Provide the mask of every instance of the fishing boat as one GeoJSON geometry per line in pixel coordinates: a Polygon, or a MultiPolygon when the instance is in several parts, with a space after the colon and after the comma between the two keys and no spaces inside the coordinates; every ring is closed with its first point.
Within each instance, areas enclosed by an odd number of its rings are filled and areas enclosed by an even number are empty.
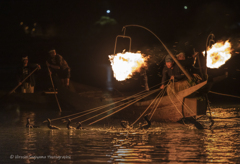
{"type": "MultiPolygon", "coordinates": [[[[44,94],[30,94],[12,93],[4,102],[4,104],[9,105],[16,104],[17,107],[33,110],[33,107],[38,110],[45,109],[59,108],[61,113],[61,107],[64,111],[75,110],[86,112],[84,115],[78,115],[81,113],[76,113],[76,117],[70,119],[75,119],[92,113],[95,116],[84,118],[86,119],[80,122],[84,122],[97,117],[102,117],[88,125],[91,125],[116,113],[132,105],[136,107],[131,108],[134,110],[131,115],[136,116],[140,113],[140,119],[154,101],[155,105],[150,112],[151,116],[151,121],[177,122],[183,119],[192,118],[195,120],[197,116],[205,115],[208,107],[208,101],[207,94],[214,83],[226,77],[225,75],[215,78],[209,78],[207,74],[206,59],[203,55],[198,55],[199,69],[201,74],[200,76],[200,80],[195,80],[195,78],[191,76],[162,42],[158,37],[157,37],[174,61],[186,76],[188,80],[171,83],[166,88],[167,95],[148,99],[143,99],[158,92],[160,89],[153,90],[148,93],[135,94],[138,96],[130,96],[114,103],[114,101],[111,96],[109,100],[104,98],[103,93],[100,93],[101,97],[96,98],[94,97],[88,97],[86,93],[79,94],[78,92],[73,92],[68,89],[61,86],[59,80],[54,81],[57,87],[58,85],[58,91],[53,91],[55,97],[51,94],[46,93],[44,94]],[[97,114],[92,112],[101,112],[97,114]],[[99,111],[103,109],[106,111],[99,111]]],[[[118,116],[126,116],[125,110],[123,113],[118,116]]],[[[124,36],[116,36],[125,38],[127,36],[123,35],[124,36]]],[[[133,124],[139,120],[138,118],[133,124]]],[[[116,43],[115,48],[116,50],[116,43]]]]}
{"type": "MultiPolygon", "coordinates": [[[[205,94],[206,94],[207,81],[204,81],[200,83],[183,90],[175,93],[176,94],[170,93],[169,93],[165,96],[157,98],[155,101],[159,103],[153,115],[152,120],[162,122],[162,121],[167,122],[175,122],[179,121],[183,118],[194,117],[198,115],[205,115],[207,110],[207,98],[205,94]]],[[[149,99],[151,100],[141,101],[136,103],[135,106],[143,108],[145,108],[151,104],[154,99],[149,99]]],[[[179,82],[174,82],[177,83],[179,82]]]]}
{"type": "Polygon", "coordinates": [[[9,94],[9,92],[3,91],[0,92],[1,99],[0,108],[2,110],[19,109],[23,110],[36,111],[48,110],[53,111],[67,111],[81,111],[106,104],[109,101],[104,101],[103,95],[105,94],[102,90],[92,87],[74,82],[74,81],[71,82],[72,86],[75,90],[75,91],[61,86],[59,83],[60,81],[56,79],[56,83],[57,90],[53,91],[53,90],[38,91],[34,93],[22,93],[18,91],[9,94]]]}
{"type": "MultiPolygon", "coordinates": [[[[181,81],[172,83],[172,85],[168,85],[166,89],[166,94],[163,96],[156,99],[155,98],[155,102],[158,102],[158,105],[153,115],[152,119],[153,121],[164,122],[177,122],[183,119],[194,118],[199,117],[206,114],[208,106],[208,97],[207,95],[213,85],[214,84],[226,78],[228,74],[225,74],[220,76],[208,79],[192,86],[188,85],[189,86],[185,89],[181,90],[181,88],[179,91],[178,87],[187,83],[189,82],[185,81],[181,81]]],[[[135,106],[139,108],[145,108],[151,104],[154,100],[153,97],[152,99],[136,102],[135,106]]]]}
{"type": "Polygon", "coordinates": [[[205,115],[208,107],[208,100],[207,95],[213,84],[217,82],[226,77],[225,75],[219,77],[213,78],[209,78],[207,71],[207,50],[209,47],[210,41],[213,41],[214,35],[210,34],[207,39],[205,55],[201,54],[197,56],[200,75],[198,75],[200,80],[195,81],[195,77],[189,74],[185,69],[159,38],[150,30],[145,27],[137,25],[127,25],[123,27],[124,34],[123,38],[125,38],[126,27],[134,26],[139,27],[145,29],[153,34],[162,44],[168,53],[187,78],[188,79],[184,81],[174,82],[167,86],[166,90],[167,94],[163,96],[154,98],[147,100],[137,102],[135,105],[137,108],[136,110],[144,109],[153,108],[151,112],[151,120],[154,121],[175,122],[185,119],[190,118],[195,120],[197,116],[205,115]],[[154,107],[151,107],[154,101],[155,105],[154,107]],[[179,87],[183,85],[183,88],[179,87]]]}

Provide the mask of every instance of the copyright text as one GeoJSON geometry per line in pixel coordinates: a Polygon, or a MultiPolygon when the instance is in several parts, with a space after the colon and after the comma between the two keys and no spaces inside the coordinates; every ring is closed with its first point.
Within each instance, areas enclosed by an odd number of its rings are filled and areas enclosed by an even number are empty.
{"type": "Polygon", "coordinates": [[[71,156],[65,155],[62,156],[54,155],[38,156],[24,155],[10,155],[10,159],[30,159],[34,160],[45,159],[49,159],[60,160],[71,159],[71,156]]]}

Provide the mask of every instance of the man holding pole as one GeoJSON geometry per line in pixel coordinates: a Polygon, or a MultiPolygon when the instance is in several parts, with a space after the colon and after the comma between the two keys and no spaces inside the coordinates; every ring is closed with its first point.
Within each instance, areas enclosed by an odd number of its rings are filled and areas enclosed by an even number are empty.
{"type": "Polygon", "coordinates": [[[57,54],[55,49],[51,49],[49,52],[50,57],[46,62],[48,69],[49,69],[49,73],[55,75],[56,77],[56,75],[61,79],[62,85],[68,88],[69,88],[70,74],[70,66],[69,68],[68,64],[61,55],[57,54]]]}
{"type": "Polygon", "coordinates": [[[186,56],[184,52],[180,52],[180,53],[176,55],[177,59],[182,66],[190,73],[195,73],[196,71],[193,66],[194,64],[195,59],[199,53],[197,52],[196,52],[191,56],[193,57],[190,57],[186,58],[186,56]]]}
{"type": "Polygon", "coordinates": [[[183,72],[178,66],[177,63],[176,65],[170,55],[167,55],[165,58],[165,62],[166,64],[164,68],[163,67],[162,76],[163,74],[162,81],[162,86],[161,84],[160,89],[164,89],[165,86],[169,79],[170,79],[176,82],[182,80],[186,77],[183,72]]]}
{"type": "Polygon", "coordinates": [[[28,56],[24,57],[22,59],[23,64],[18,75],[18,86],[22,85],[21,90],[22,93],[34,93],[35,82],[35,78],[34,73],[37,69],[41,69],[41,66],[38,64],[29,64],[28,61],[28,56]]]}

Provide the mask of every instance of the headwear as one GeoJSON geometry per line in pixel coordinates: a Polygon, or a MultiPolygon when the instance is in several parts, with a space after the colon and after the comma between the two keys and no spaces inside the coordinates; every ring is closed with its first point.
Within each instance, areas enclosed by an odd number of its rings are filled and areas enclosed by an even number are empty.
{"type": "Polygon", "coordinates": [[[24,60],[28,60],[28,56],[24,56],[26,57],[22,57],[22,62],[24,60]]]}
{"type": "Polygon", "coordinates": [[[50,49],[49,53],[54,52],[52,51],[57,51],[53,48],[51,49],[50,49]]]}
{"type": "Polygon", "coordinates": [[[165,58],[165,62],[173,62],[173,60],[170,55],[167,55],[165,58]]]}
{"type": "Polygon", "coordinates": [[[184,52],[181,52],[175,56],[178,57],[182,55],[185,57],[185,53],[184,52]]]}

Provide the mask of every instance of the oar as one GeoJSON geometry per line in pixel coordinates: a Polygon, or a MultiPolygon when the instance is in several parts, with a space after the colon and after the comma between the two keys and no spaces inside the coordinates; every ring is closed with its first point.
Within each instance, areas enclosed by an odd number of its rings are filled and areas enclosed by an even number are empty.
{"type": "Polygon", "coordinates": [[[26,80],[38,69],[40,68],[38,67],[36,68],[27,76],[13,89],[8,93],[8,95],[14,92],[18,87],[22,85],[22,83],[26,80]]]}
{"type": "Polygon", "coordinates": [[[55,97],[56,101],[58,105],[59,111],[62,112],[58,99],[56,93],[54,85],[52,78],[51,72],[49,66],[47,65],[48,70],[50,78],[52,85],[55,97]]]}

